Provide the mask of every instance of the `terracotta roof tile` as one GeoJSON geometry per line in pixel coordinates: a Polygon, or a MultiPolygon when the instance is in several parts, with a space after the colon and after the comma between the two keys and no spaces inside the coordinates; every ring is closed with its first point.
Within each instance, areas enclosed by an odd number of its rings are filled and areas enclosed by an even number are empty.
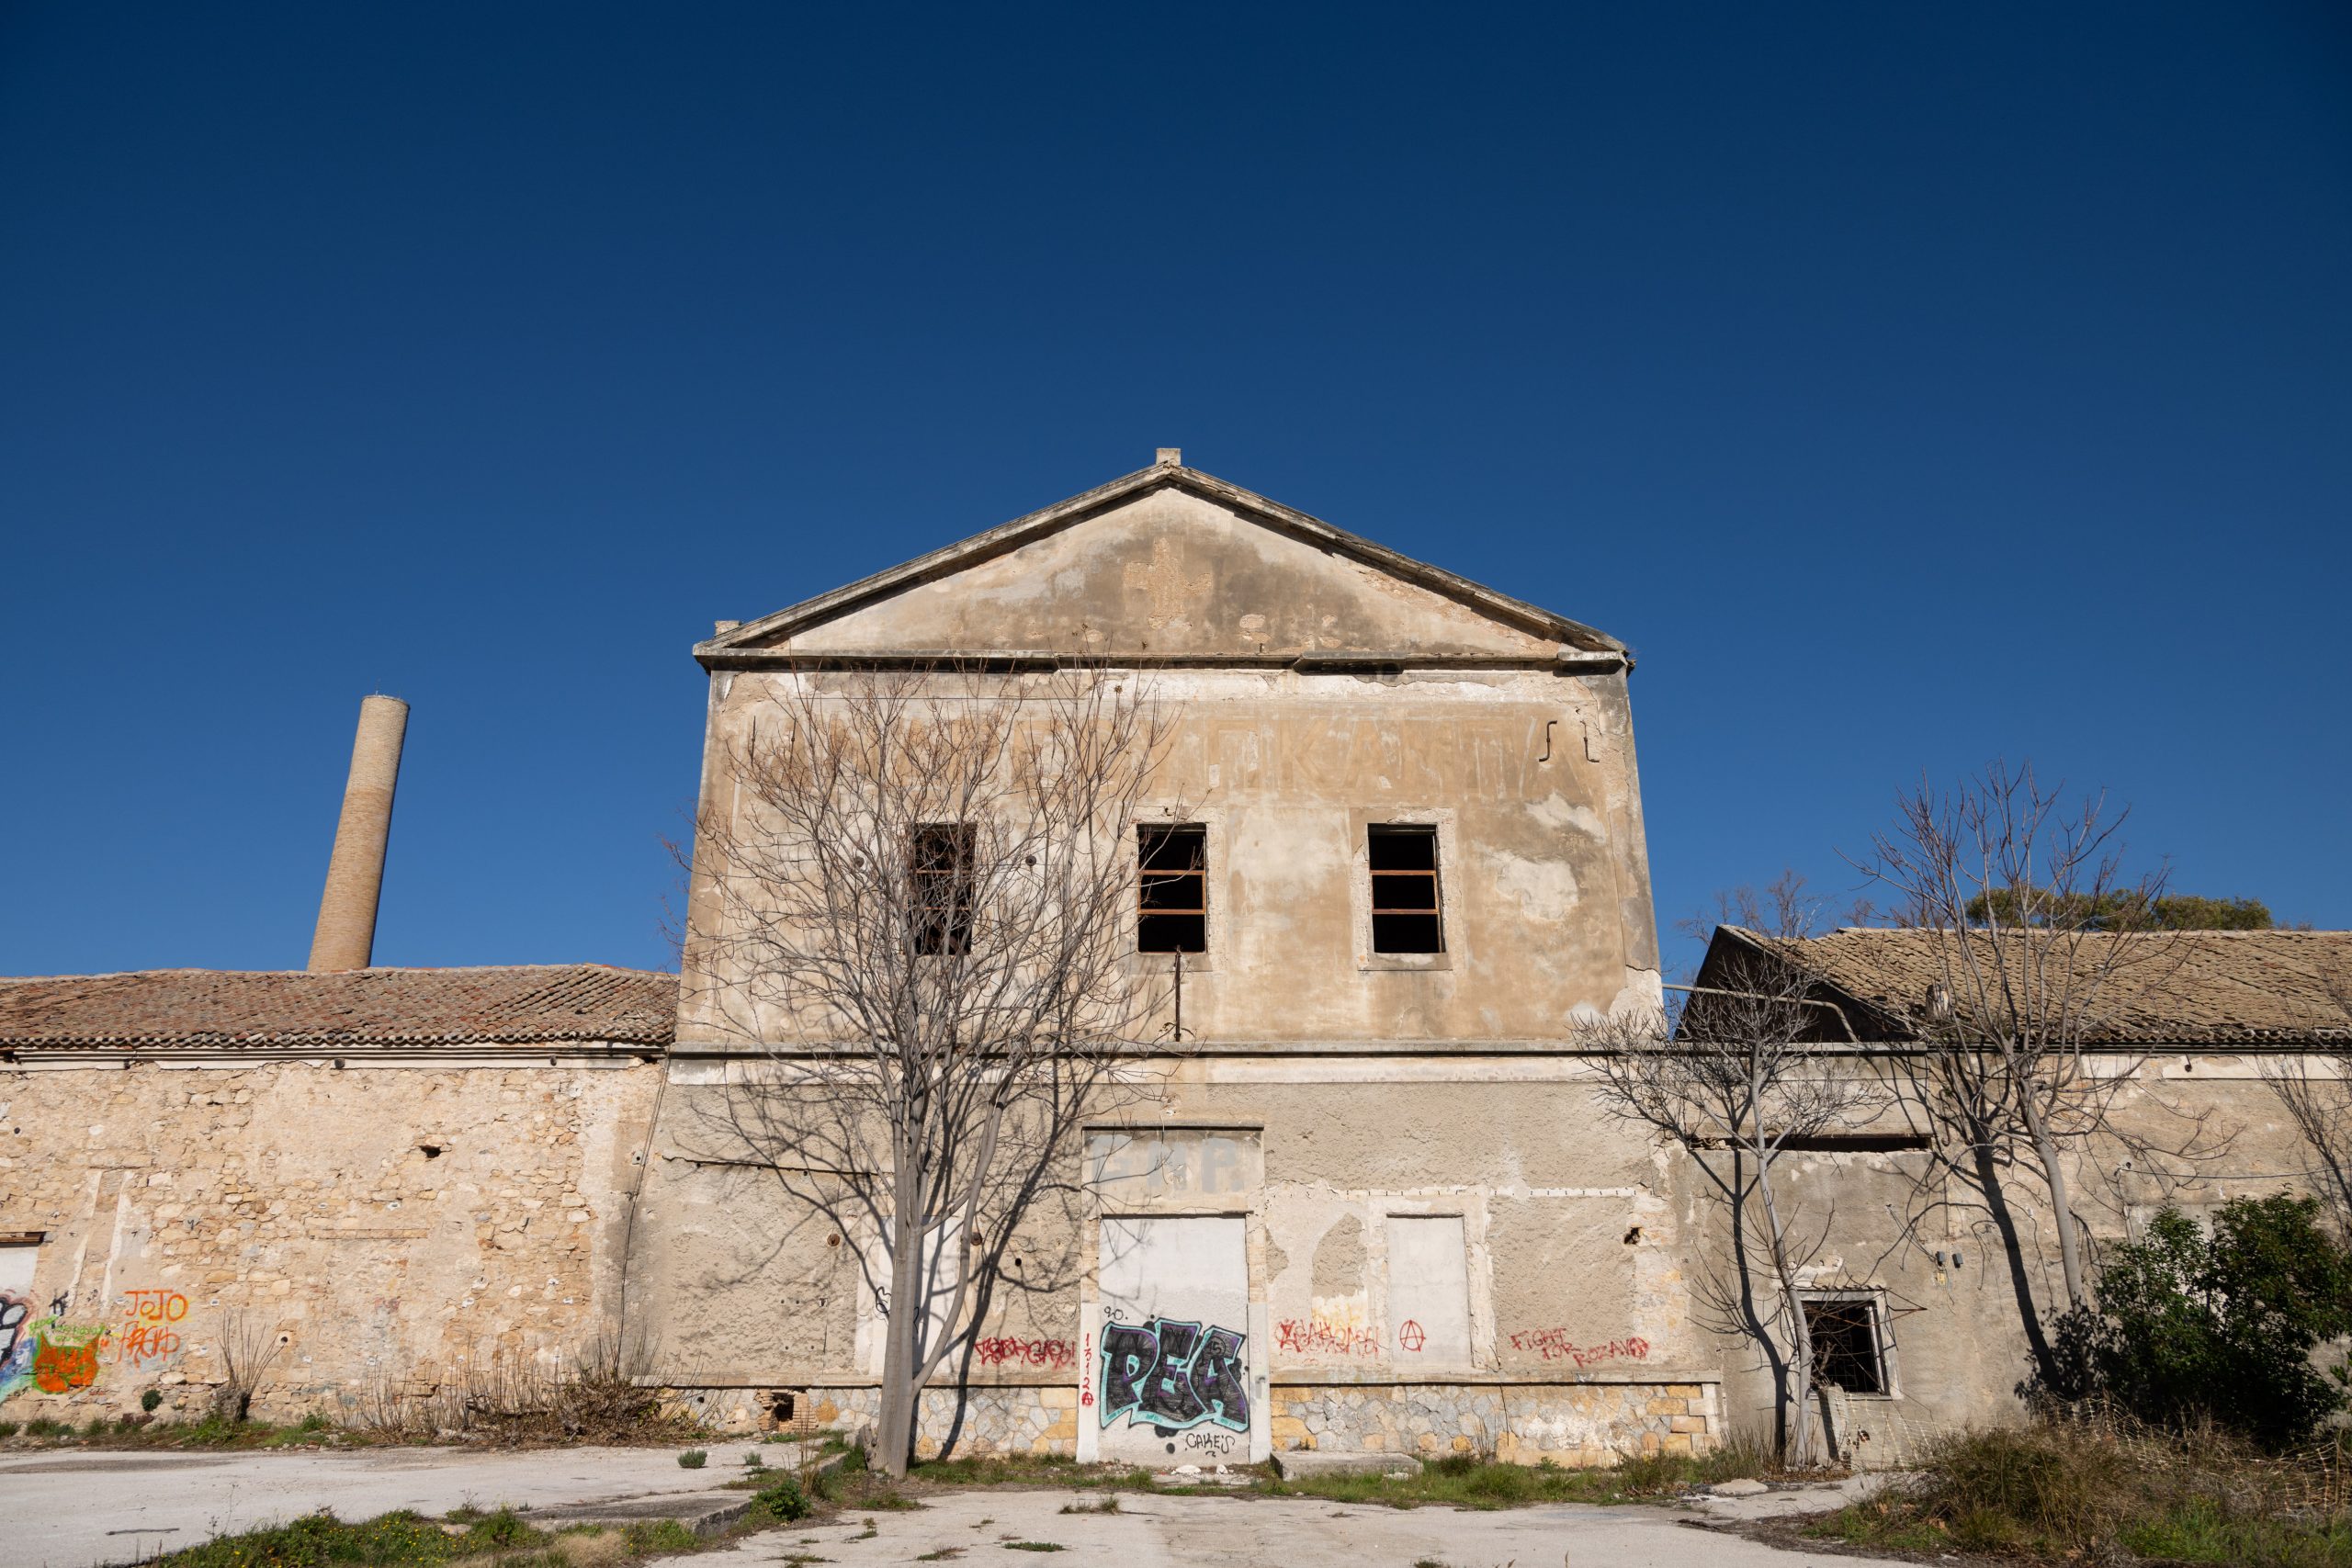
{"type": "Polygon", "coordinates": [[[428,969],[374,968],[336,973],[166,970],[90,976],[0,979],[0,1048],[136,1046],[162,1049],[237,1046],[407,1046],[481,1043],[527,1044],[593,1041],[666,1046],[673,1035],[676,976],[587,964],[428,969]]]}
{"type": "MultiPolygon", "coordinates": [[[[2090,970],[2108,943],[2133,944],[2112,970],[2112,1010],[2085,1035],[2091,1040],[2188,1042],[2339,1039],[2352,1033],[2352,931],[2278,931],[2091,935],[2073,948],[2078,969],[2090,970]]],[[[1772,939],[1736,927],[1723,928],[1739,939],[1781,953],[1907,1030],[1922,1012],[1929,985],[1946,978],[1936,932],[1915,929],[1848,929],[1802,942],[1772,939]]]]}

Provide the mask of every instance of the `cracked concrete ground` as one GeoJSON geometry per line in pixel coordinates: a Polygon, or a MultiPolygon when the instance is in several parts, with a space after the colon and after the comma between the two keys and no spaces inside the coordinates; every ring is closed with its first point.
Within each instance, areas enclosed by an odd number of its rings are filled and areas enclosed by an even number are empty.
{"type": "Polygon", "coordinates": [[[85,1450],[0,1454],[0,1568],[85,1568],[138,1562],[159,1552],[327,1508],[353,1520],[404,1507],[436,1515],[465,1506],[545,1508],[719,1486],[743,1472],[721,1467],[718,1450],[704,1471],[682,1470],[672,1448],[584,1448],[487,1452],[469,1450],[389,1448],[337,1452],[220,1453],[85,1450]]]}
{"type": "Polygon", "coordinates": [[[1306,1499],[1120,1494],[1120,1512],[1062,1514],[1065,1505],[1089,1509],[1101,1501],[1100,1493],[994,1489],[929,1495],[923,1509],[863,1514],[852,1509],[831,1526],[786,1526],[694,1560],[698,1568],[748,1568],[814,1558],[846,1568],[929,1561],[1001,1568],[1035,1561],[1076,1568],[1182,1568],[1196,1564],[1275,1564],[1282,1568],[1407,1568],[1425,1560],[1470,1568],[1800,1568],[1808,1562],[1844,1568],[1894,1560],[1785,1551],[1690,1522],[1698,1516],[1658,1507],[1553,1505],[1481,1513],[1427,1506],[1409,1510],[1306,1499]],[[1019,1542],[1048,1543],[1064,1549],[1051,1555],[1018,1550],[1019,1542]]]}
{"type": "MultiPolygon", "coordinates": [[[[1485,1512],[1338,1504],[1312,1499],[1118,1493],[1118,1513],[1060,1512],[1067,1506],[1091,1511],[1105,1493],[1001,1487],[931,1494],[921,1509],[845,1513],[841,1522],[774,1529],[683,1561],[703,1568],[759,1568],[812,1557],[850,1568],[925,1561],[1011,1565],[1046,1559],[1066,1568],[1263,1563],[1287,1568],[1407,1568],[1424,1560],[1465,1568],[1795,1568],[1809,1562],[1846,1568],[1887,1560],[1785,1551],[1693,1522],[1837,1505],[1836,1488],[1737,1500],[1710,1498],[1697,1509],[1561,1505],[1485,1512]],[[1016,1551],[1022,1540],[1055,1544],[1059,1553],[1016,1551]]],[[[617,1500],[711,1490],[741,1474],[740,1445],[713,1444],[707,1469],[682,1471],[672,1449],[576,1449],[492,1452],[443,1449],[382,1449],[316,1453],[208,1453],[80,1450],[0,1455],[0,1568],[86,1568],[136,1562],[157,1552],[330,1507],[349,1520],[405,1507],[435,1516],[461,1506],[513,1506],[546,1516],[617,1500]]],[[[790,1450],[772,1446],[765,1455],[788,1466],[790,1450]]]]}

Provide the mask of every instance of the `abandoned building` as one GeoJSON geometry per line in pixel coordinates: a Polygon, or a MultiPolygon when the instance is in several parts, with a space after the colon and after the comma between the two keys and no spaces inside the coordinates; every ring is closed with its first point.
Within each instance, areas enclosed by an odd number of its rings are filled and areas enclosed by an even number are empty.
{"type": "MultiPolygon", "coordinates": [[[[1012,1259],[1045,1282],[996,1295],[961,1377],[928,1394],[922,1442],[1169,1464],[1305,1447],[1606,1464],[1623,1453],[1691,1450],[1770,1416],[1773,1388],[1752,1347],[1713,1324],[1697,1283],[1720,1270],[1722,1240],[1682,1156],[1600,1103],[1590,1025],[1663,1000],[1623,644],[1188,468],[1167,451],[1149,468],[871,579],[719,632],[694,650],[710,675],[703,801],[725,799],[729,740],[780,687],[960,663],[1046,670],[1064,660],[1148,678],[1174,728],[1136,852],[1170,894],[1136,911],[1135,973],[1182,976],[1182,1023],[1154,1059],[1150,1102],[1103,1123],[1083,1202],[1043,1214],[1012,1259]]],[[[875,1410],[880,1345],[852,1239],[786,1209],[755,1158],[721,1135],[727,1098],[799,1046],[786,1023],[748,1039],[729,1003],[745,978],[690,937],[679,976],[576,965],[434,971],[368,968],[367,931],[342,923],[329,962],[310,973],[163,972],[0,982],[0,1389],[12,1415],[130,1411],[150,1389],[189,1409],[219,1376],[220,1337],[263,1325],[277,1346],[260,1405],[354,1417],[389,1388],[450,1385],[482,1369],[575,1356],[594,1338],[645,1347],[650,1376],[724,1427],[864,1426],[875,1410]]],[[[1920,1431],[2010,1413],[2025,1357],[2012,1281],[2050,1297],[2048,1236],[2004,1243],[1960,1204],[1912,1224],[1914,1135],[1875,1125],[1801,1150],[1800,1190],[1833,1229],[1807,1282],[1842,1447],[1891,1457],[1920,1431]]],[[[2298,1159],[2259,1060],[2335,1041],[2324,977],[2352,957],[2346,933],[2256,932],[2205,937],[2176,1007],[2116,1045],[2151,1116],[2182,1106],[2233,1129],[2229,1156],[2185,1184],[2085,1183],[2094,1232],[2115,1235],[2164,1197],[2197,1204],[2293,1182],[2298,1159]]],[[[1724,930],[1709,971],[1736,951],[1810,976],[1858,1055],[1910,1048],[1925,981],[1908,932],[1853,931],[1799,943],[1724,930]]],[[[381,760],[356,831],[380,848],[391,786],[381,760]]],[[[372,872],[337,861],[372,910],[372,872]]]]}

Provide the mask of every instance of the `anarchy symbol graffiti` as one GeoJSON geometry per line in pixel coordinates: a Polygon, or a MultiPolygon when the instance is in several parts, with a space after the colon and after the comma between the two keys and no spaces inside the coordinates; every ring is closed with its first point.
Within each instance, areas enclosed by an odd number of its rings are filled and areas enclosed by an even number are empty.
{"type": "Polygon", "coordinates": [[[1426,1333],[1417,1320],[1408,1319],[1399,1328],[1398,1338],[1401,1348],[1409,1352],[1418,1353],[1422,1349],[1426,1341],[1426,1333]]]}

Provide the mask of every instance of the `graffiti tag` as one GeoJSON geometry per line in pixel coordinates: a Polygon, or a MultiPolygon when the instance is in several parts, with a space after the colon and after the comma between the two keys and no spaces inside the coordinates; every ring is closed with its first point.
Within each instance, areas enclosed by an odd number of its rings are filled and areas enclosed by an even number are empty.
{"type": "Polygon", "coordinates": [[[1156,1317],[1144,1325],[1108,1324],[1102,1333],[1101,1382],[1101,1424],[1106,1427],[1123,1415],[1168,1437],[1204,1422],[1237,1431],[1248,1431],[1250,1410],[1246,1387],[1246,1333],[1220,1326],[1156,1317]]]}
{"type": "Polygon", "coordinates": [[[175,1354],[182,1348],[179,1334],[170,1326],[186,1318],[189,1307],[187,1298],[180,1292],[164,1290],[143,1290],[126,1292],[119,1325],[113,1331],[110,1360],[118,1364],[128,1363],[136,1370],[175,1354]]]}
{"type": "Polygon", "coordinates": [[[32,1303],[27,1297],[0,1291],[0,1398],[6,1398],[29,1379],[36,1335],[32,1303]]]}
{"type": "Polygon", "coordinates": [[[981,1338],[976,1342],[975,1352],[979,1361],[987,1365],[1022,1365],[1061,1368],[1070,1367],[1077,1359],[1077,1348],[1061,1339],[1037,1339],[1023,1340],[1008,1337],[981,1338]]]}
{"type": "Polygon", "coordinates": [[[34,1384],[45,1393],[61,1393],[94,1383],[99,1370],[98,1353],[110,1334],[104,1325],[74,1326],[44,1319],[38,1326],[32,1365],[34,1384]]]}
{"type": "Polygon", "coordinates": [[[1378,1355],[1380,1340],[1367,1327],[1317,1318],[1303,1323],[1296,1320],[1281,1320],[1274,1326],[1276,1343],[1279,1348],[1296,1354],[1345,1355],[1378,1355]]]}
{"type": "Polygon", "coordinates": [[[1408,1319],[1399,1329],[1398,1337],[1400,1347],[1408,1352],[1418,1353],[1422,1349],[1426,1342],[1426,1333],[1417,1320],[1408,1319]]]}
{"type": "Polygon", "coordinates": [[[1600,1344],[1578,1346],[1566,1330],[1558,1327],[1513,1333],[1510,1339],[1513,1348],[1536,1352],[1544,1360],[1567,1359],[1581,1367],[1611,1359],[1645,1359],[1652,1348],[1646,1340],[1635,1336],[1600,1344]]]}

